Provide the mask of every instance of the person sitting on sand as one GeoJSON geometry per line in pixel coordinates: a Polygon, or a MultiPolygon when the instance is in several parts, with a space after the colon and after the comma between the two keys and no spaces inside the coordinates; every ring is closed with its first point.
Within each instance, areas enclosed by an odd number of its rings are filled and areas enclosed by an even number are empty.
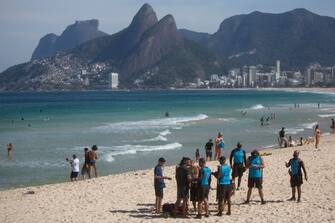
{"type": "Polygon", "coordinates": [[[215,141],[215,155],[214,159],[216,160],[220,160],[219,159],[221,156],[221,149],[225,148],[224,147],[224,142],[223,135],[220,133],[218,133],[218,135],[215,141]]]}
{"type": "Polygon", "coordinates": [[[289,136],[288,143],[288,147],[294,147],[295,146],[295,142],[292,137],[293,136],[289,136]]]}
{"type": "Polygon", "coordinates": [[[246,167],[249,168],[248,187],[247,199],[245,202],[247,205],[250,201],[250,199],[252,192],[253,187],[254,187],[258,188],[260,199],[261,197],[261,204],[265,204],[265,202],[262,189],[263,173],[263,168],[265,167],[264,162],[262,158],[257,150],[255,150],[251,152],[251,156],[248,157],[246,167]]]}
{"type": "Polygon", "coordinates": [[[315,128],[315,148],[317,149],[319,145],[320,141],[321,133],[318,123],[315,128]]]}
{"type": "Polygon", "coordinates": [[[285,127],[281,127],[283,128],[279,131],[279,137],[278,139],[280,148],[282,148],[283,142],[285,147],[285,149],[288,145],[288,143],[286,138],[285,137],[285,127]]]}
{"type": "Polygon", "coordinates": [[[96,160],[98,159],[96,151],[98,150],[98,147],[95,145],[93,145],[91,149],[91,151],[89,151],[88,156],[89,157],[88,174],[89,178],[91,178],[91,171],[92,167],[94,169],[95,177],[98,177],[98,174],[96,164],[96,160]]]}
{"type": "Polygon", "coordinates": [[[230,165],[232,168],[233,169],[232,174],[232,180],[235,185],[235,178],[238,177],[238,182],[236,190],[239,190],[241,185],[241,181],[243,174],[245,170],[246,158],[246,154],[244,150],[242,148],[242,144],[238,142],[235,149],[233,150],[232,150],[229,161],[230,161],[230,165]]]}
{"type": "Polygon", "coordinates": [[[163,190],[166,186],[165,185],[164,179],[171,180],[171,178],[169,177],[164,176],[163,173],[162,167],[163,167],[166,161],[163,157],[162,157],[158,159],[158,163],[155,168],[154,171],[154,186],[156,199],[155,202],[155,213],[158,214],[161,212],[162,201],[163,197],[163,190]]]}
{"type": "Polygon", "coordinates": [[[7,144],[7,151],[8,159],[12,159],[13,147],[12,143],[8,143],[10,144],[7,144]]]}
{"type": "Polygon", "coordinates": [[[206,160],[209,161],[213,160],[212,159],[212,152],[213,144],[212,139],[208,139],[210,140],[205,144],[205,146],[206,160]]]}
{"type": "Polygon", "coordinates": [[[196,217],[199,219],[201,219],[202,215],[201,216],[202,209],[204,206],[205,213],[205,217],[209,217],[209,210],[208,197],[210,188],[210,184],[211,170],[210,168],[206,166],[206,162],[204,158],[202,158],[199,160],[199,164],[201,168],[199,175],[199,179],[200,185],[199,190],[198,209],[198,213],[196,217]]]}
{"type": "Polygon", "coordinates": [[[303,146],[304,145],[304,141],[303,137],[300,137],[299,144],[299,146],[303,146]]]}
{"type": "Polygon", "coordinates": [[[331,124],[330,128],[331,128],[333,134],[335,134],[335,122],[334,118],[331,118],[331,124]]]}
{"type": "Polygon", "coordinates": [[[71,160],[70,161],[67,157],[66,160],[67,161],[70,163],[71,167],[70,181],[73,182],[73,181],[77,181],[77,179],[79,172],[79,168],[80,164],[79,160],[74,153],[71,160]]]}
{"type": "Polygon", "coordinates": [[[290,182],[292,190],[292,197],[288,200],[293,201],[297,200],[296,199],[295,194],[297,188],[298,194],[298,198],[297,202],[300,202],[301,198],[301,186],[303,183],[303,178],[301,169],[302,169],[304,173],[305,179],[307,182],[307,175],[304,163],[299,157],[299,151],[295,150],[293,154],[293,158],[289,160],[288,164],[287,161],[285,164],[287,168],[290,167],[289,173],[290,175],[290,182]]]}
{"type": "Polygon", "coordinates": [[[190,191],[190,201],[192,202],[195,213],[197,209],[196,206],[198,201],[199,185],[199,180],[198,182],[199,177],[199,173],[200,169],[196,162],[192,161],[192,165],[190,168],[191,175],[192,179],[190,191]]]}
{"type": "Polygon", "coordinates": [[[175,175],[177,186],[177,199],[175,203],[174,209],[174,213],[175,217],[178,213],[178,212],[181,202],[183,202],[182,207],[182,217],[186,217],[187,213],[188,205],[187,205],[189,194],[189,185],[192,180],[192,179],[188,166],[191,165],[191,159],[187,157],[183,157],[178,167],[176,167],[176,171],[175,175]]]}
{"type": "Polygon", "coordinates": [[[82,167],[81,174],[84,181],[85,178],[86,173],[88,176],[88,172],[89,166],[88,168],[89,162],[89,152],[88,148],[84,148],[84,162],[82,167]]]}
{"type": "Polygon", "coordinates": [[[228,204],[228,208],[227,215],[231,215],[231,204],[232,186],[232,182],[230,176],[231,169],[229,165],[227,164],[226,163],[226,157],[222,156],[221,158],[220,156],[220,166],[218,166],[218,189],[217,187],[218,193],[218,212],[217,216],[222,216],[222,212],[224,211],[224,207],[226,203],[228,204]]]}

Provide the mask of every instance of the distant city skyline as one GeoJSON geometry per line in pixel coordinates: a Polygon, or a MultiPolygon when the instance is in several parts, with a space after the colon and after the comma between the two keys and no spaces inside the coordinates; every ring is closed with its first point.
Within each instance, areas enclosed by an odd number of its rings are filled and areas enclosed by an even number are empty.
{"type": "Polygon", "coordinates": [[[280,13],[298,8],[304,8],[320,15],[335,17],[335,0],[298,0],[294,1],[286,0],[277,1],[261,0],[254,1],[240,0],[213,0],[206,2],[202,0],[149,0],[145,1],[139,0],[100,0],[96,1],[82,0],[69,1],[61,0],[56,1],[34,0],[29,1],[23,0],[0,0],[0,25],[1,29],[0,42],[0,72],[13,65],[29,61],[33,51],[37,45],[40,38],[48,33],[54,33],[60,35],[65,28],[77,20],[84,20],[94,18],[100,20],[100,25],[99,29],[110,34],[117,32],[124,28],[128,25],[135,14],[144,3],[149,3],[154,9],[159,19],[168,14],[172,14],[175,18],[178,28],[185,28],[195,31],[213,33],[217,31],[221,22],[228,17],[239,14],[246,14],[256,11],[275,13],[280,13]]]}

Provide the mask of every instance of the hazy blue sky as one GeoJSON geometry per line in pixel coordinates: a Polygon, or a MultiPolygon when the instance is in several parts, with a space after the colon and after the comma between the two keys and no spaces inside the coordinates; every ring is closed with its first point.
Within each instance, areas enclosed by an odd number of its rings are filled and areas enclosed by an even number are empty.
{"type": "Polygon", "coordinates": [[[197,31],[213,33],[218,29],[219,25],[224,19],[233,15],[249,13],[255,10],[265,12],[279,13],[297,8],[305,8],[319,14],[335,17],[335,0],[148,0],[146,1],[138,0],[28,0],[0,0],[0,72],[12,65],[24,62],[29,60],[34,49],[37,45],[40,38],[46,34],[52,32],[59,35],[68,25],[74,23],[75,20],[82,20],[94,18],[99,19],[100,23],[100,30],[111,34],[120,30],[129,24],[133,16],[145,1],[152,5],[158,16],[160,18],[167,14],[171,14],[175,17],[178,28],[185,28],[197,31]]]}

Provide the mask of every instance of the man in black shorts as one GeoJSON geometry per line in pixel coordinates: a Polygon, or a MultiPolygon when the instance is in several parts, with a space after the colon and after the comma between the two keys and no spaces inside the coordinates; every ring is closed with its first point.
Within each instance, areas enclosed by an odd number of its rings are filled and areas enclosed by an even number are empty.
{"type": "Polygon", "coordinates": [[[206,160],[209,161],[213,160],[212,159],[212,150],[214,143],[213,145],[212,139],[208,139],[210,140],[205,144],[206,160]]]}
{"type": "Polygon", "coordinates": [[[165,188],[165,184],[164,179],[171,180],[171,178],[169,177],[165,177],[163,174],[163,172],[162,168],[164,165],[166,161],[162,156],[160,159],[159,157],[158,163],[155,168],[154,171],[154,184],[156,200],[155,203],[155,213],[158,214],[160,213],[163,196],[163,189],[165,188]]]}
{"type": "Polygon", "coordinates": [[[291,177],[290,178],[290,182],[292,190],[292,197],[288,200],[293,201],[297,200],[296,199],[295,195],[296,189],[297,187],[298,194],[298,198],[297,202],[300,202],[301,196],[301,186],[303,183],[303,178],[301,169],[302,169],[304,173],[305,179],[307,182],[307,175],[304,163],[299,157],[299,151],[295,150],[293,154],[293,158],[289,160],[288,164],[287,161],[285,164],[287,168],[290,167],[289,173],[291,177]]]}
{"type": "Polygon", "coordinates": [[[176,216],[181,203],[181,201],[183,201],[182,210],[182,217],[186,217],[188,206],[187,208],[187,204],[189,196],[189,184],[191,183],[192,179],[190,171],[188,167],[189,166],[191,165],[191,159],[184,156],[180,163],[180,165],[176,168],[176,172],[175,176],[177,185],[177,199],[175,204],[174,215],[176,216]]]}
{"type": "Polygon", "coordinates": [[[262,158],[257,150],[255,150],[251,152],[251,156],[249,157],[248,158],[246,165],[247,168],[249,168],[248,187],[247,200],[244,202],[247,204],[249,203],[253,187],[255,187],[258,189],[261,200],[261,204],[265,204],[262,188],[263,176],[263,169],[265,166],[262,158]]]}
{"type": "Polygon", "coordinates": [[[236,191],[240,189],[241,181],[243,174],[245,170],[246,158],[246,154],[244,150],[242,148],[242,143],[241,145],[238,141],[236,148],[231,152],[230,159],[230,165],[232,168],[232,181],[235,186],[235,178],[238,177],[238,183],[236,191]]]}

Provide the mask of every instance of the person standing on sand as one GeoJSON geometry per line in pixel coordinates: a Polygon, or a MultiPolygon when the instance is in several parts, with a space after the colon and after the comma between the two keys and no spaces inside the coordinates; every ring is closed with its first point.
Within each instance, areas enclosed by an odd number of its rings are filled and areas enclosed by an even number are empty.
{"type": "Polygon", "coordinates": [[[283,128],[279,131],[279,135],[278,139],[280,148],[282,148],[283,142],[284,144],[285,149],[288,145],[287,139],[285,137],[285,127],[281,127],[283,128]]]}
{"type": "Polygon", "coordinates": [[[315,148],[317,149],[319,145],[320,141],[321,133],[318,123],[315,128],[315,148]]]}
{"type": "Polygon", "coordinates": [[[222,212],[224,211],[224,207],[226,203],[228,204],[228,208],[227,215],[231,215],[231,204],[232,186],[232,182],[230,176],[231,169],[229,165],[227,164],[226,163],[226,157],[222,156],[221,158],[220,156],[220,166],[218,166],[218,189],[217,187],[218,193],[218,212],[217,216],[222,216],[222,212]]]}
{"type": "Polygon", "coordinates": [[[233,150],[232,150],[229,161],[230,161],[230,165],[232,168],[233,169],[232,174],[232,180],[235,186],[235,178],[238,177],[238,182],[236,191],[240,189],[241,181],[243,174],[245,170],[246,160],[246,153],[242,148],[242,144],[241,144],[238,142],[235,149],[233,150]]]}
{"type": "Polygon", "coordinates": [[[220,160],[219,159],[221,156],[221,149],[225,148],[224,147],[224,142],[223,135],[219,132],[217,137],[215,141],[215,155],[214,159],[216,160],[220,160]]]}
{"type": "Polygon", "coordinates": [[[332,129],[332,133],[335,134],[335,122],[334,118],[331,118],[331,124],[330,128],[332,129]]]}
{"type": "Polygon", "coordinates": [[[191,160],[187,157],[183,157],[178,167],[176,167],[176,172],[175,176],[177,185],[177,199],[175,203],[174,210],[174,216],[177,216],[178,212],[181,202],[183,202],[182,207],[182,217],[186,217],[188,207],[189,187],[190,182],[191,184],[192,178],[190,172],[188,168],[191,164],[191,160]]]}
{"type": "Polygon", "coordinates": [[[8,143],[10,144],[7,144],[7,151],[8,159],[12,160],[10,159],[12,159],[13,147],[12,143],[8,143]]]}
{"type": "Polygon", "coordinates": [[[89,162],[89,153],[88,148],[84,148],[84,162],[82,167],[81,174],[84,181],[85,179],[85,175],[87,174],[88,176],[89,162]]]}
{"type": "Polygon", "coordinates": [[[155,213],[158,214],[161,212],[162,201],[163,197],[163,190],[166,186],[165,185],[164,179],[171,180],[171,178],[170,177],[166,177],[163,175],[163,171],[162,168],[164,165],[166,161],[162,156],[160,159],[159,157],[158,163],[155,168],[154,171],[154,186],[156,199],[155,202],[155,213]]]}
{"type": "Polygon", "coordinates": [[[96,161],[98,158],[96,152],[98,149],[99,148],[95,145],[93,145],[91,149],[91,151],[89,151],[88,156],[89,157],[88,174],[89,178],[91,178],[91,171],[92,167],[94,169],[95,177],[98,177],[98,174],[96,165],[96,161]]]}
{"type": "Polygon", "coordinates": [[[195,213],[197,209],[196,206],[196,205],[198,201],[199,187],[199,175],[200,169],[196,162],[192,161],[192,165],[190,168],[192,180],[191,184],[190,193],[190,201],[192,202],[194,210],[195,213]]]}
{"type": "Polygon", "coordinates": [[[210,140],[205,144],[205,146],[206,160],[209,161],[213,160],[212,159],[212,152],[213,144],[212,139],[208,139],[210,140]]]}
{"type": "Polygon", "coordinates": [[[299,151],[295,150],[293,154],[293,158],[289,160],[289,163],[285,162],[285,164],[287,168],[290,167],[289,173],[290,175],[290,182],[292,190],[292,197],[288,200],[291,201],[295,201],[296,199],[295,194],[297,188],[298,194],[298,198],[297,202],[300,202],[301,200],[301,186],[303,183],[303,178],[301,169],[302,169],[304,173],[305,179],[307,182],[307,175],[304,163],[299,157],[299,151]]]}
{"type": "Polygon", "coordinates": [[[250,199],[253,187],[255,187],[258,189],[260,198],[261,198],[261,204],[265,204],[265,202],[263,193],[262,188],[263,174],[263,170],[265,166],[262,158],[257,150],[255,150],[251,152],[251,156],[247,159],[246,167],[249,168],[248,187],[247,199],[244,204],[248,204],[250,201],[250,199]]]}
{"type": "Polygon", "coordinates": [[[206,162],[204,158],[202,158],[199,160],[199,164],[201,168],[199,176],[200,187],[199,188],[198,210],[198,213],[196,217],[196,218],[201,219],[202,215],[201,214],[203,207],[205,211],[205,217],[209,217],[209,209],[208,198],[210,187],[210,183],[209,185],[211,174],[211,170],[210,168],[206,166],[206,162]]]}
{"type": "Polygon", "coordinates": [[[73,181],[77,181],[77,179],[79,172],[79,168],[80,164],[79,160],[76,156],[75,153],[72,157],[72,160],[68,160],[70,159],[66,158],[66,162],[67,161],[70,163],[71,167],[70,181],[73,182],[73,181]]]}
{"type": "Polygon", "coordinates": [[[199,149],[196,149],[195,156],[197,163],[199,161],[200,157],[200,153],[199,149]]]}

